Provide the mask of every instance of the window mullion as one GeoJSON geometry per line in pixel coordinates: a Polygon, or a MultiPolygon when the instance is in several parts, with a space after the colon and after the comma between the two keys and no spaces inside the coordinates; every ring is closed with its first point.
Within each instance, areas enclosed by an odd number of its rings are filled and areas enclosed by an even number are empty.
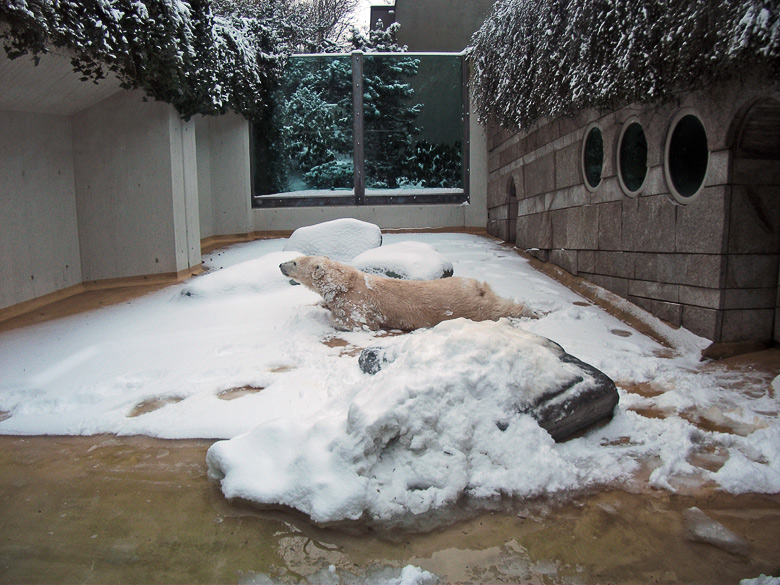
{"type": "Polygon", "coordinates": [[[363,51],[353,51],[352,56],[353,96],[353,155],[354,177],[354,189],[355,205],[363,205],[365,201],[365,180],[364,165],[365,161],[364,140],[363,91],[363,51]]]}

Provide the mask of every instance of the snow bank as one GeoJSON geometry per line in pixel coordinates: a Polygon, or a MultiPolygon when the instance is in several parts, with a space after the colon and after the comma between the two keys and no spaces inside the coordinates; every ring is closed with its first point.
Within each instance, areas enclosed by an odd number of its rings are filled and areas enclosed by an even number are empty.
{"type": "Polygon", "coordinates": [[[451,276],[453,272],[453,263],[430,244],[414,241],[404,241],[372,249],[360,254],[349,263],[359,270],[372,274],[410,280],[431,280],[451,276]]]}
{"type": "Polygon", "coordinates": [[[248,260],[218,271],[205,274],[195,278],[184,286],[181,291],[182,297],[211,297],[227,295],[260,293],[286,287],[289,283],[289,279],[280,272],[279,264],[302,255],[295,251],[271,252],[255,260],[248,260]]]}
{"type": "Polygon", "coordinates": [[[321,517],[400,513],[442,506],[464,491],[476,498],[508,493],[520,496],[563,492],[601,485],[640,490],[649,486],[670,490],[712,485],[733,493],[780,492],[780,436],[778,379],[749,379],[749,392],[741,391],[749,374],[701,364],[696,349],[669,358],[661,346],[532,268],[527,261],[493,241],[473,234],[386,234],[387,244],[410,241],[426,243],[451,260],[456,274],[488,282],[499,295],[545,310],[543,318],[523,323],[525,330],[560,343],[569,353],[603,371],[618,384],[621,399],[611,423],[558,445],[529,417],[513,416],[503,433],[493,420],[512,410],[506,379],[538,352],[525,349],[529,359],[517,360],[521,334],[485,334],[501,324],[485,324],[481,352],[466,333],[444,328],[390,339],[374,331],[335,332],[318,295],[301,286],[288,286],[277,265],[295,251],[282,252],[287,240],[260,240],[213,252],[205,259],[209,274],[129,302],[0,334],[0,433],[23,435],[60,434],[141,434],[165,438],[243,438],[216,444],[214,470],[225,474],[225,486],[250,497],[257,492],[297,507],[320,510],[321,517]],[[373,377],[360,372],[356,357],[362,348],[383,343],[398,359],[373,377]],[[708,420],[717,433],[691,423],[708,420]],[[635,384],[646,384],[651,393],[631,391],[635,384]],[[322,486],[304,479],[311,468],[322,486]],[[482,385],[489,383],[499,389],[488,397],[482,385]],[[502,345],[516,348],[511,360],[502,345]],[[403,474],[393,474],[391,464],[399,465],[403,474]]]}
{"type": "Polygon", "coordinates": [[[380,228],[373,224],[350,218],[342,218],[310,226],[302,227],[294,231],[285,245],[284,250],[294,250],[306,255],[323,255],[337,261],[348,262],[366,250],[378,247],[382,244],[382,236],[380,228]]]}
{"type": "Polygon", "coordinates": [[[420,514],[452,504],[466,494],[483,499],[503,494],[529,496],[574,488],[584,481],[583,473],[556,452],[552,439],[530,416],[519,413],[541,397],[576,380],[580,370],[559,360],[562,351],[558,345],[514,326],[509,320],[476,323],[458,318],[398,339],[388,345],[386,352],[393,360],[371,379],[360,377],[351,402],[340,412],[313,422],[295,417],[274,420],[241,437],[213,445],[208,454],[209,474],[220,481],[225,495],[267,504],[284,504],[301,510],[318,522],[357,519],[364,515],[384,521],[408,514],[420,514]]]}

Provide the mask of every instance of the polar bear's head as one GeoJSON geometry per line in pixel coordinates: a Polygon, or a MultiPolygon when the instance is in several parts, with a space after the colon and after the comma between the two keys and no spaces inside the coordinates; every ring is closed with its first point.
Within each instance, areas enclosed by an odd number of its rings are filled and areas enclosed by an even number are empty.
{"type": "Polygon", "coordinates": [[[332,260],[325,256],[303,256],[279,265],[282,273],[309,288],[319,293],[327,300],[335,294],[348,290],[352,274],[356,270],[344,264],[332,260]]]}

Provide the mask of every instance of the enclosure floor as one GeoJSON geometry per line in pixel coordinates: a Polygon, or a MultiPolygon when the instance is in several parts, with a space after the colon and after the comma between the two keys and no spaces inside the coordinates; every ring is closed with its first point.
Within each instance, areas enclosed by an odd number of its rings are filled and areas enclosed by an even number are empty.
{"type": "Polygon", "coordinates": [[[437,574],[445,583],[680,583],[737,584],[741,578],[780,573],[780,496],[731,496],[710,492],[684,496],[661,492],[645,493],[601,492],[560,505],[542,501],[516,506],[513,511],[486,513],[428,534],[380,533],[349,534],[341,530],[316,528],[298,516],[229,504],[206,475],[205,455],[210,441],[169,441],[138,437],[95,436],[91,437],[0,437],[0,583],[247,583],[268,574],[275,582],[296,581],[332,565],[342,575],[367,576],[380,567],[402,567],[410,563],[437,574]],[[750,556],[733,555],[716,547],[686,540],[681,512],[694,505],[750,541],[750,556]]]}
{"type": "Polygon", "coordinates": [[[155,291],[159,290],[172,285],[170,283],[164,284],[152,284],[83,291],[68,297],[50,303],[17,316],[0,321],[0,332],[24,327],[117,304],[127,302],[155,291]]]}
{"type": "MultiPolygon", "coordinates": [[[[0,583],[261,583],[267,574],[275,582],[295,582],[333,565],[344,583],[349,573],[359,581],[384,567],[419,566],[438,575],[444,583],[683,583],[734,584],[761,574],[780,575],[780,495],[732,496],[704,489],[688,495],[649,490],[638,493],[602,491],[559,504],[543,500],[513,504],[511,509],[481,514],[426,534],[375,531],[356,534],[340,529],[314,527],[300,516],[280,511],[264,511],[228,502],[206,474],[206,452],[212,440],[170,441],[141,437],[0,437],[0,583]],[[751,542],[748,556],[731,554],[719,548],[687,539],[682,513],[693,505],[751,542]]],[[[86,292],[0,324],[0,330],[12,329],[128,300],[160,288],[156,286],[86,292]]],[[[774,349],[721,361],[730,368],[780,374],[780,350],[774,349]]]]}

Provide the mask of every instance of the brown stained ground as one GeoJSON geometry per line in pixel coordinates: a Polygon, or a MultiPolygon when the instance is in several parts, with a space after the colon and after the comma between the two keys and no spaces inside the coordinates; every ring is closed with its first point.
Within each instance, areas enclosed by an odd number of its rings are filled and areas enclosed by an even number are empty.
{"type": "Polygon", "coordinates": [[[229,401],[244,397],[245,396],[252,395],[261,392],[264,388],[253,386],[242,386],[244,387],[235,388],[223,391],[217,395],[219,399],[229,401]]]}

